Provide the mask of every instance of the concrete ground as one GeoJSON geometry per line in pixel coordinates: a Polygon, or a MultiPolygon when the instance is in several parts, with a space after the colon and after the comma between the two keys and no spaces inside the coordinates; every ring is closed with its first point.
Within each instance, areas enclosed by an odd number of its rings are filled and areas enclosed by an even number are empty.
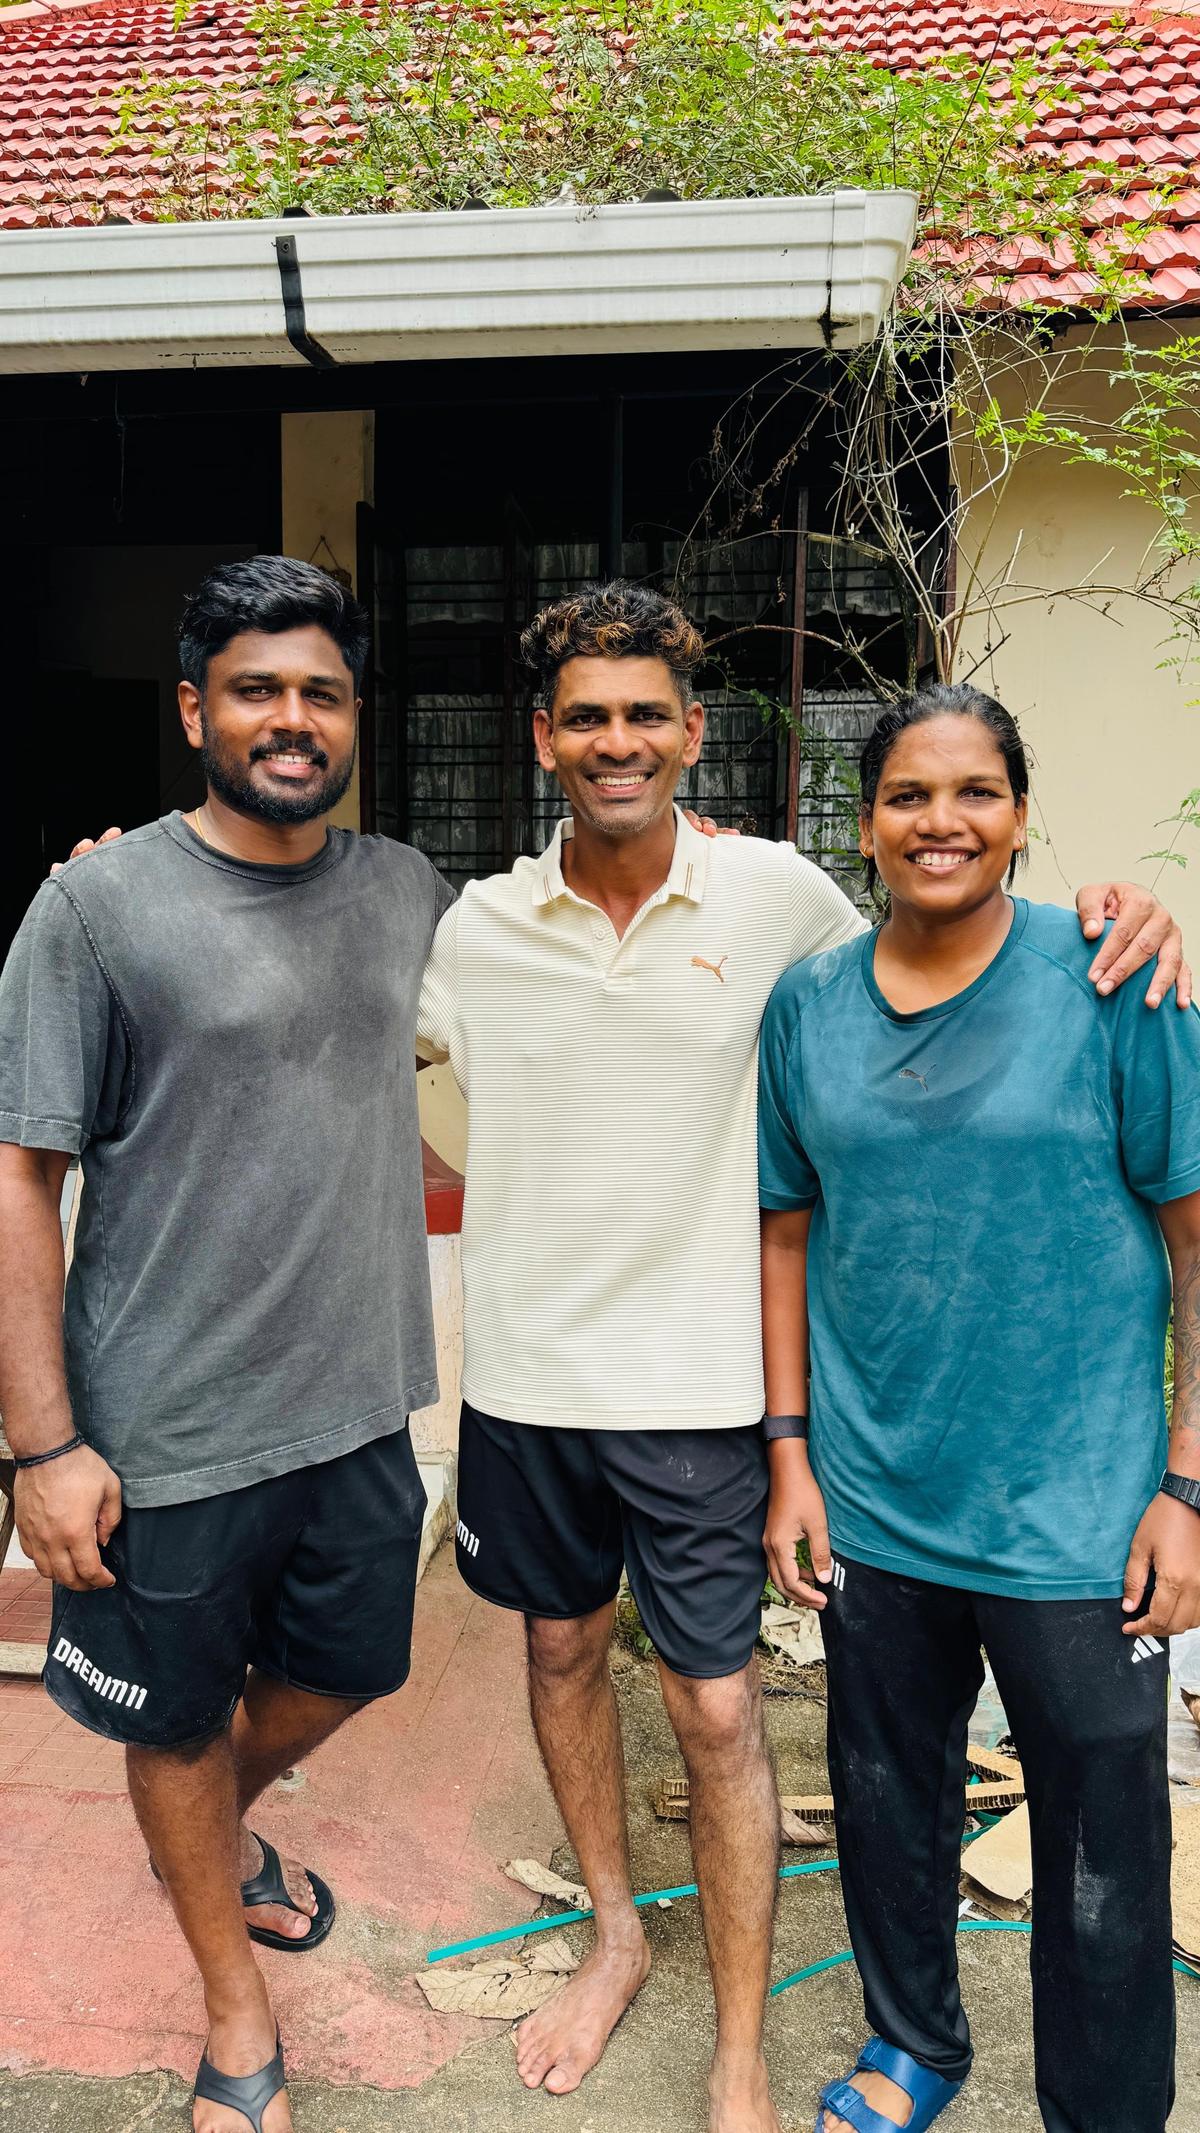
{"type": "MultiPolygon", "coordinates": [[[[535,1904],[497,1872],[509,1856],[539,1856],[572,1871],[527,1728],[517,1625],[464,1595],[444,1550],[419,1591],[416,1664],[408,1689],[323,1750],[262,1818],[272,1834],[324,1870],[342,1899],[338,1930],[311,1959],[266,1956],[287,2040],[297,2133],[700,2133],[712,2016],[695,1900],[647,1911],[656,1969],[600,2066],[575,2096],[555,2100],[519,2087],[506,2025],[432,2015],[411,1981],[427,1947],[532,1915],[535,1904]]],[[[0,1683],[0,2068],[0,2133],[182,2133],[201,2032],[200,2002],[164,1903],[148,1880],[120,1785],[119,1757],[54,1714],[36,1683],[0,1683]]],[[[978,2050],[976,2076],[943,2121],[948,2133],[1040,2133],[1030,2074],[1027,1940],[987,1934],[959,1944],[978,2050]]],[[[767,2043],[787,2133],[808,2133],[817,2085],[851,2061],[863,2036],[856,1973],[846,1965],[783,1993],[770,2007],[767,2043]]],[[[661,1776],[680,1771],[650,1667],[620,1654],[617,1677],[629,1761],[634,1874],[641,1889],[691,1880],[686,1827],[656,1821],[651,1804],[661,1776]]],[[[847,1945],[835,1872],[794,1879],[782,1891],[774,1956],[777,1978],[847,1945]]],[[[822,1706],[795,1695],[768,1700],[783,1791],[823,1790],[822,1706]]],[[[1200,2133],[1200,1985],[1179,1977],[1179,2096],[1170,2133],[1200,2133]]],[[[32,1632],[41,1595],[0,1580],[0,1640],[32,1632]]],[[[582,1951],[588,1928],[567,1932],[582,1951]]]]}

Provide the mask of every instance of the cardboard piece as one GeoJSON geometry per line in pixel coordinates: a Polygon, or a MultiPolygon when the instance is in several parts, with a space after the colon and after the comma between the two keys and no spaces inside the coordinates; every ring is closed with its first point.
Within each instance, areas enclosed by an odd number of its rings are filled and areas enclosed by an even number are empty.
{"type": "Polygon", "coordinates": [[[1181,1788],[1172,1788],[1172,1829],[1173,1843],[1171,1884],[1174,1943],[1178,1957],[1200,1972],[1200,1802],[1181,1788]]]}
{"type": "MultiPolygon", "coordinates": [[[[967,1811],[1001,1811],[1018,1807],[1025,1798],[1020,1764],[1014,1758],[970,1745],[966,1761],[973,1778],[964,1791],[967,1811]]],[[[783,1796],[780,1801],[784,1842],[832,1843],[833,1803],[831,1794],[783,1796]],[[788,1834],[789,1816],[809,1825],[818,1825],[812,1836],[799,1839],[788,1834]]],[[[655,1813],[660,1819],[684,1821],[689,1815],[689,1791],[687,1778],[671,1777],[661,1781],[655,1804],[655,1813]]]]}
{"type": "Polygon", "coordinates": [[[1029,1916],[1032,1883],[1031,1837],[1028,1805],[1022,1804],[1003,1817],[997,1824],[963,1851],[962,1894],[995,1917],[1019,1921],[1029,1916]]]}

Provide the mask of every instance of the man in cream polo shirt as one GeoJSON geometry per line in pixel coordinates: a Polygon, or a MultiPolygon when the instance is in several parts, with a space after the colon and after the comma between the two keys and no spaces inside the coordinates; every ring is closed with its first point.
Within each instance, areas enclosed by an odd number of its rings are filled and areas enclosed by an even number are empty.
{"type": "MultiPolygon", "coordinates": [[[[658,1656],[663,1693],[691,1781],[691,1834],[717,2009],[717,2043],[710,2076],[710,2133],[779,2133],[761,2052],[776,1877],[779,1814],[753,1659],[765,1573],[762,1539],[767,1488],[760,1333],[755,1069],[760,1018],[777,977],[796,960],[841,944],[865,923],[839,888],[789,846],[703,837],[673,806],[679,777],[699,757],[705,717],[691,690],[703,643],[681,610],[657,594],[618,582],[554,604],[526,632],[522,648],[537,680],[536,744],[542,768],[557,775],[572,811],[543,855],[468,889],[439,925],[418,1013],[419,1051],[450,1062],[471,1107],[462,1249],[466,1312],[458,1535],[459,1570],[475,1592],[526,1616],[532,1712],[546,1766],[596,1912],[597,1946],[575,1977],[518,2032],[518,2067],[525,2084],[561,2094],[578,2086],[645,1977],[650,1958],[630,1889],[621,1740],[606,1658],[622,1561],[658,1656]]],[[[1153,899],[1119,884],[1125,918],[1147,919],[1153,899]]],[[[1079,896],[1089,922],[1104,908],[1104,887],[1079,896]]]]}

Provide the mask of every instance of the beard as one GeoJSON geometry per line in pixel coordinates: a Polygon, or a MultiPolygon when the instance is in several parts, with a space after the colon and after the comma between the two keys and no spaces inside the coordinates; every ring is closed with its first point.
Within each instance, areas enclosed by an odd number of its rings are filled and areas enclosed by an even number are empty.
{"type": "Polygon", "coordinates": [[[645,834],[665,811],[663,796],[657,774],[646,788],[647,797],[635,805],[608,806],[595,795],[587,777],[579,775],[565,789],[572,808],[593,829],[616,842],[645,834]]]}
{"type": "Polygon", "coordinates": [[[252,750],[248,765],[224,751],[212,731],[201,708],[203,744],[200,753],[201,766],[210,790],[227,806],[245,815],[280,826],[305,824],[330,811],[348,790],[356,758],[356,743],[342,763],[330,765],[328,757],[307,738],[280,737],[278,744],[252,750]],[[263,791],[254,784],[249,773],[256,762],[268,759],[273,752],[304,756],[325,774],[304,792],[263,791]]]}

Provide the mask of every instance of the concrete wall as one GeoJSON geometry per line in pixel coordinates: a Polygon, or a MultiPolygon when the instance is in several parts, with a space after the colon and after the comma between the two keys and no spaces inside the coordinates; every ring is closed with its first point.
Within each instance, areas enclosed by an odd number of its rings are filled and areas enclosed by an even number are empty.
{"type": "Polygon", "coordinates": [[[419,1411],[412,1418],[413,1443],[420,1461],[434,1460],[455,1454],[457,1449],[462,1359],[462,1333],[463,1311],[459,1242],[458,1235],[437,1235],[429,1237],[428,1246],[438,1371],[441,1394],[438,1404],[419,1411]]]}
{"type": "MultiPolygon", "coordinates": [[[[282,537],[284,553],[329,568],[343,568],[355,583],[357,567],[357,504],[373,501],[374,463],[374,412],[337,411],[282,415],[281,422],[282,537]]],[[[360,791],[357,765],[352,784],[331,818],[335,823],[357,830],[360,826],[360,791]]]]}
{"type": "MultiPolygon", "coordinates": [[[[1143,856],[1169,843],[1173,828],[1159,826],[1200,778],[1200,667],[1182,675],[1160,664],[1170,654],[1163,615],[1129,598],[1113,598],[1107,617],[1052,592],[1087,580],[1120,588],[1135,582],[1157,529],[1154,513],[1121,495],[1122,477],[1096,465],[1067,466],[1047,453],[1025,455],[1006,484],[996,509],[980,504],[967,525],[957,574],[961,599],[972,559],[985,583],[1002,579],[1015,552],[1007,605],[996,621],[973,624],[957,672],[963,678],[979,658],[977,677],[1015,713],[1036,757],[1029,894],[1068,904],[1080,883],[1112,873],[1153,885],[1184,922],[1194,958],[1200,943],[1200,835],[1185,831],[1178,846],[1189,866],[1166,865],[1143,856]],[[1008,638],[989,655],[985,647],[1006,633],[1008,638]]],[[[1068,355],[1047,412],[1110,424],[1124,404],[1108,380],[1121,355],[1117,338],[1084,356],[1081,328],[1060,344],[1068,355]]],[[[1130,334],[1147,346],[1173,329],[1135,324],[1130,334]]]]}

